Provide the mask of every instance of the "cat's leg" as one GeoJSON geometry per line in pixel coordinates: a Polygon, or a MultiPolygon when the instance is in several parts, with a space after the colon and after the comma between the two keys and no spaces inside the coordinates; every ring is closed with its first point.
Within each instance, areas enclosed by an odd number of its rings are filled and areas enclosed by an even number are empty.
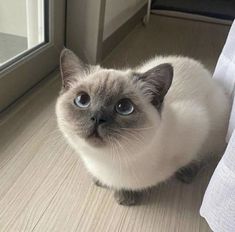
{"type": "Polygon", "coordinates": [[[198,173],[202,166],[202,163],[200,162],[193,162],[186,166],[179,169],[175,174],[176,178],[182,182],[187,184],[191,183],[198,173]]]}
{"type": "Polygon", "coordinates": [[[120,190],[119,191],[115,191],[114,193],[114,197],[118,204],[128,206],[136,205],[139,201],[141,197],[141,192],[134,191],[120,190]]]}
{"type": "Polygon", "coordinates": [[[97,179],[93,177],[92,179],[94,184],[99,187],[106,188],[108,187],[103,184],[97,179]]]}

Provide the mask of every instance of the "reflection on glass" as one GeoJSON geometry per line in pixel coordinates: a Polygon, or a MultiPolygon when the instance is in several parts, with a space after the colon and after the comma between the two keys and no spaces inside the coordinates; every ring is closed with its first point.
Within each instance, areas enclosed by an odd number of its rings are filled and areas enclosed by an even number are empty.
{"type": "Polygon", "coordinates": [[[0,0],[0,66],[12,59],[18,56],[27,50],[32,48],[44,42],[45,40],[44,15],[44,0],[0,0]]]}

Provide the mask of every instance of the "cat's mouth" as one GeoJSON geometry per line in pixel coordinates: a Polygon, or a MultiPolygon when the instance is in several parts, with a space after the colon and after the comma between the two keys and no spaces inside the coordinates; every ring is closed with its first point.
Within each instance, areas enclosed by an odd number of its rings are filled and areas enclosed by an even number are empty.
{"type": "Polygon", "coordinates": [[[88,138],[98,138],[102,139],[101,135],[100,134],[96,128],[88,135],[87,139],[88,138]]]}
{"type": "Polygon", "coordinates": [[[104,143],[104,140],[98,129],[99,128],[94,128],[91,133],[87,136],[87,140],[93,144],[97,145],[100,144],[104,143]]]}

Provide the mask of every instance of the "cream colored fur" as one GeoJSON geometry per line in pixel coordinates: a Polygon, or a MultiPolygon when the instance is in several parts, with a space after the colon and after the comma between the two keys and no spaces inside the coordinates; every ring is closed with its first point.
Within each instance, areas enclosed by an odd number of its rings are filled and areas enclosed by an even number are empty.
{"type": "Polygon", "coordinates": [[[222,89],[211,77],[211,74],[198,62],[192,59],[181,57],[156,57],[136,69],[137,72],[144,72],[162,63],[171,63],[174,69],[174,73],[173,82],[165,98],[164,103],[160,117],[157,111],[151,105],[146,103],[146,110],[149,116],[149,125],[144,129],[138,131],[142,139],[137,143],[130,143],[127,141],[116,146],[101,148],[92,147],[83,140],[73,134],[60,115],[61,111],[60,103],[61,99],[59,98],[57,104],[57,110],[58,122],[61,130],[74,148],[80,155],[89,172],[103,183],[115,189],[120,189],[141,190],[155,185],[169,178],[181,167],[186,165],[195,160],[200,160],[212,155],[222,154],[225,147],[225,136],[227,125],[229,110],[229,102],[222,89]]]}

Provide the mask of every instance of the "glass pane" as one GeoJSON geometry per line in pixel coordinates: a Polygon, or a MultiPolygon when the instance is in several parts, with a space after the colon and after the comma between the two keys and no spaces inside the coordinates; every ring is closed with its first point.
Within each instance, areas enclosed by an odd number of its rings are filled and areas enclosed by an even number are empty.
{"type": "Polygon", "coordinates": [[[45,34],[45,20],[46,22],[45,5],[46,1],[42,0],[0,0],[0,69],[8,65],[9,61],[13,61],[18,58],[24,55],[25,52],[31,50],[41,44],[46,43],[45,34]]]}

